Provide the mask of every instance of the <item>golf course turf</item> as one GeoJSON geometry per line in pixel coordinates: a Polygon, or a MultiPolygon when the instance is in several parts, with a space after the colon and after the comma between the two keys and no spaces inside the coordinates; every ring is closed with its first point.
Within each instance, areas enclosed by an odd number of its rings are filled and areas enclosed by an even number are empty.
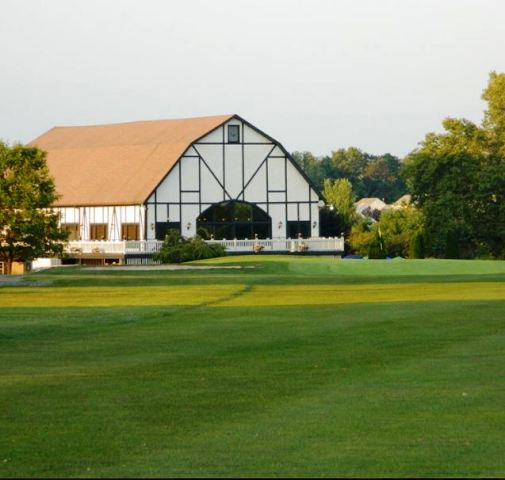
{"type": "Polygon", "coordinates": [[[255,268],[181,271],[62,268],[27,275],[18,285],[0,287],[0,477],[311,476],[384,477],[505,476],[505,262],[432,260],[348,261],[330,258],[279,256],[245,256],[195,262],[199,265],[238,265],[255,268]]]}

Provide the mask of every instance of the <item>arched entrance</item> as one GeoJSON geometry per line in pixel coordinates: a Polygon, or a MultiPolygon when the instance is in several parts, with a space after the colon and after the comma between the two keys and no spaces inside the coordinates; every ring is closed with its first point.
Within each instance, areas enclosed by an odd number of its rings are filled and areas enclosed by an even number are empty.
{"type": "Polygon", "coordinates": [[[197,234],[206,239],[210,238],[211,234],[215,239],[241,239],[266,238],[271,238],[272,232],[272,226],[271,217],[261,209],[255,205],[250,203],[237,201],[226,201],[213,205],[204,211],[197,219],[197,234]]]}

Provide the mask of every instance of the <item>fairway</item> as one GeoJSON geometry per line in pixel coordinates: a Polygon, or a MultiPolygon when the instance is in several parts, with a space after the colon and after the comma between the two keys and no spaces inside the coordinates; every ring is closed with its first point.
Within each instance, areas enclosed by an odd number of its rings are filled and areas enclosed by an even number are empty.
{"type": "Polygon", "coordinates": [[[345,261],[330,257],[246,256],[199,262],[195,265],[238,265],[255,268],[169,271],[101,271],[71,267],[30,274],[17,286],[0,286],[0,477],[293,476],[401,477],[505,476],[505,262],[429,260],[345,261]]]}

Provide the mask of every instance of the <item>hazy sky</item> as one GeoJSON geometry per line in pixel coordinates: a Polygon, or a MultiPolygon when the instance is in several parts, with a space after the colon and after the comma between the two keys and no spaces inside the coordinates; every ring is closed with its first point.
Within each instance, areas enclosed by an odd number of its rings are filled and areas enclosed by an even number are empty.
{"type": "Polygon", "coordinates": [[[27,142],[55,125],[78,125],[234,113],[239,114],[283,143],[288,150],[308,150],[321,155],[351,144],[371,153],[389,152],[401,156],[412,150],[428,131],[440,131],[440,121],[447,116],[465,117],[480,122],[485,104],[479,99],[491,70],[505,71],[505,0],[303,0],[0,0],[0,138],[12,142],[18,140],[27,142]]]}

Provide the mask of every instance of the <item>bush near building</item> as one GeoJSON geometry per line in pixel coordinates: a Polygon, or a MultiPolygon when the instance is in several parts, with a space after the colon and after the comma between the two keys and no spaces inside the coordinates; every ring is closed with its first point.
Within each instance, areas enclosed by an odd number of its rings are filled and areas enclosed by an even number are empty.
{"type": "Polygon", "coordinates": [[[219,244],[207,244],[201,237],[197,236],[187,239],[181,236],[178,230],[170,229],[167,234],[160,250],[153,255],[153,259],[162,263],[179,263],[197,260],[219,257],[226,255],[225,247],[219,244]]]}

